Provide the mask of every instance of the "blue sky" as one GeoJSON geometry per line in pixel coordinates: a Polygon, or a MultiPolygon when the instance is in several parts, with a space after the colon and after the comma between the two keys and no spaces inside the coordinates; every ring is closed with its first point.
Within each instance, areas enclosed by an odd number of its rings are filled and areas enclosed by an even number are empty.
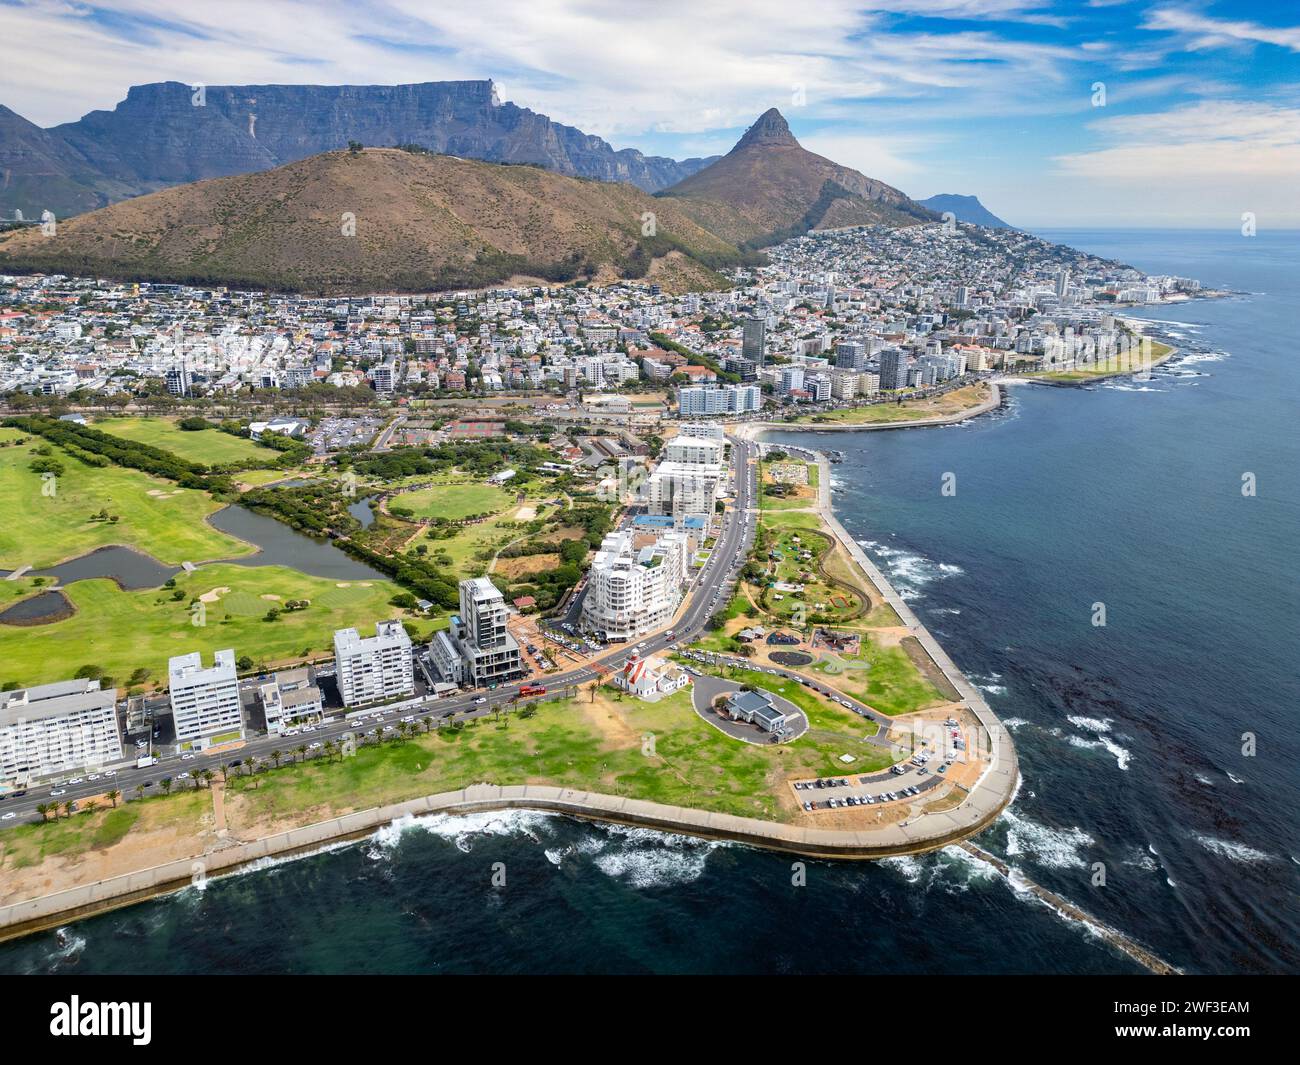
{"type": "Polygon", "coordinates": [[[880,0],[853,3],[840,0],[472,0],[302,0],[125,0],[109,4],[0,0],[0,38],[6,42],[0,101],[39,124],[51,125],[118,102],[129,84],[160,80],[222,84],[260,82],[385,83],[492,77],[504,98],[604,137],[616,146],[681,157],[724,152],[763,109],[779,106],[805,146],[921,197],[940,192],[972,193],[1015,224],[1239,227],[1242,213],[1254,212],[1261,228],[1300,227],[1300,4],[1244,0],[1073,0],[880,0]]]}

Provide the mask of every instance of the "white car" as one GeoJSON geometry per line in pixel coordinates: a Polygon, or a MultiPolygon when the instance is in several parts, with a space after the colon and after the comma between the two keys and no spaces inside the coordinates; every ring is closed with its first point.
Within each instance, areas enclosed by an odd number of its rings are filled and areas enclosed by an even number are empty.
{"type": "Polygon", "coordinates": [[[52,789],[49,794],[53,797],[61,796],[66,793],[66,789],[59,788],[61,789],[52,789]]]}
{"type": "Polygon", "coordinates": [[[196,756],[187,753],[181,756],[181,760],[192,760],[196,756]]]}
{"type": "Polygon", "coordinates": [[[486,697],[480,696],[473,700],[474,704],[477,705],[485,704],[487,701],[486,697]]]}
{"type": "Polygon", "coordinates": [[[177,775],[176,779],[180,780],[189,779],[191,775],[187,772],[182,772],[177,775]]]}
{"type": "Polygon", "coordinates": [[[68,785],[76,785],[84,782],[84,778],[73,778],[68,781],[68,785]]]}
{"type": "Polygon", "coordinates": [[[16,813],[12,812],[7,812],[1,816],[0,815],[0,820],[8,820],[12,819],[16,817],[16,813]]]}

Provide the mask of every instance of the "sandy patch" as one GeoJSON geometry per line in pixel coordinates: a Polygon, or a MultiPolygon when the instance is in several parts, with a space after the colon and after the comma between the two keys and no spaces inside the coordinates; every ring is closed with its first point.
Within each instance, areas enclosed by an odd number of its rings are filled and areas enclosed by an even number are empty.
{"type": "Polygon", "coordinates": [[[347,588],[351,586],[351,582],[337,582],[335,587],[342,588],[347,588]]]}
{"type": "Polygon", "coordinates": [[[260,596],[261,599],[271,601],[278,601],[282,598],[277,594],[267,593],[260,596]]]}
{"type": "Polygon", "coordinates": [[[219,601],[222,595],[229,593],[231,589],[226,586],[220,586],[202,594],[198,597],[200,602],[207,603],[214,603],[219,601]]]}
{"type": "Polygon", "coordinates": [[[515,520],[524,521],[532,521],[536,516],[536,507],[531,505],[525,505],[518,508],[515,514],[515,520]]]}
{"type": "Polygon", "coordinates": [[[602,692],[598,692],[595,702],[589,702],[589,697],[578,701],[585,719],[595,727],[605,741],[612,747],[622,749],[639,745],[641,741],[641,732],[629,723],[622,708],[602,692]]]}
{"type": "Polygon", "coordinates": [[[515,578],[537,573],[551,571],[559,565],[560,557],[556,554],[547,553],[543,554],[498,559],[495,571],[511,578],[515,578]]]}

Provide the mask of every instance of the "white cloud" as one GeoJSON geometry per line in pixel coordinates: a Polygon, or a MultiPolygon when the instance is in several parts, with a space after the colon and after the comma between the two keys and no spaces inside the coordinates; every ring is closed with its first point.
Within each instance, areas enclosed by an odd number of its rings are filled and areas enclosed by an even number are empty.
{"type": "Polygon", "coordinates": [[[1201,50],[1258,43],[1266,43],[1300,53],[1300,27],[1272,27],[1245,20],[1228,20],[1218,19],[1185,9],[1168,7],[1149,12],[1145,22],[1145,29],[1173,31],[1186,36],[1185,46],[1190,50],[1201,50]]]}
{"type": "Polygon", "coordinates": [[[1203,225],[1228,224],[1243,211],[1252,211],[1276,225],[1293,225],[1300,220],[1300,206],[1294,193],[1294,176],[1300,173],[1300,109],[1263,103],[1228,101],[1204,101],[1164,112],[1108,118],[1092,125],[1110,144],[1097,150],[1057,156],[1054,161],[1065,204],[1077,207],[1079,201],[1105,202],[1110,217],[1124,216],[1147,222],[1197,222],[1203,225]]]}

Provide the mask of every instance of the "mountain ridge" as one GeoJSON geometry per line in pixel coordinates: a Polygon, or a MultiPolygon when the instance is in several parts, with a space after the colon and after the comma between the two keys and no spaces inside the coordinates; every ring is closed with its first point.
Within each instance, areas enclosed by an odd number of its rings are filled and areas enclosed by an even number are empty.
{"type": "Polygon", "coordinates": [[[759,248],[815,229],[874,224],[901,226],[931,220],[936,216],[895,188],[802,148],[781,112],[772,107],[756,120],[727,154],[655,196],[675,201],[702,226],[741,248],[759,248]]]}
{"type": "Polygon", "coordinates": [[[740,263],[746,258],[733,246],[706,231],[673,205],[664,205],[634,186],[560,175],[536,165],[507,165],[401,149],[326,152],[269,170],[217,178],[171,187],[60,222],[50,238],[34,227],[0,236],[0,269],[73,273],[129,280],[152,279],[327,294],[385,291],[424,291],[482,287],[520,276],[554,282],[646,277],[670,291],[723,286],[716,269],[740,263]],[[655,214],[655,235],[642,233],[646,212],[655,214]]]}
{"type": "Polygon", "coordinates": [[[53,198],[33,182],[0,184],[0,209],[21,208],[30,218],[48,207],[61,217],[172,185],[263,170],[359,142],[376,148],[410,144],[438,153],[497,162],[532,162],[569,176],[630,183],[650,192],[669,186],[708,164],[710,159],[675,160],[612,147],[602,139],[500,99],[491,80],[360,86],[260,85],[192,87],[175,81],[130,86],[125,99],[110,110],[93,110],[77,120],[43,130],[29,122],[21,137],[0,134],[0,170],[21,172],[39,142],[47,156],[46,177],[55,181],[53,198]]]}

